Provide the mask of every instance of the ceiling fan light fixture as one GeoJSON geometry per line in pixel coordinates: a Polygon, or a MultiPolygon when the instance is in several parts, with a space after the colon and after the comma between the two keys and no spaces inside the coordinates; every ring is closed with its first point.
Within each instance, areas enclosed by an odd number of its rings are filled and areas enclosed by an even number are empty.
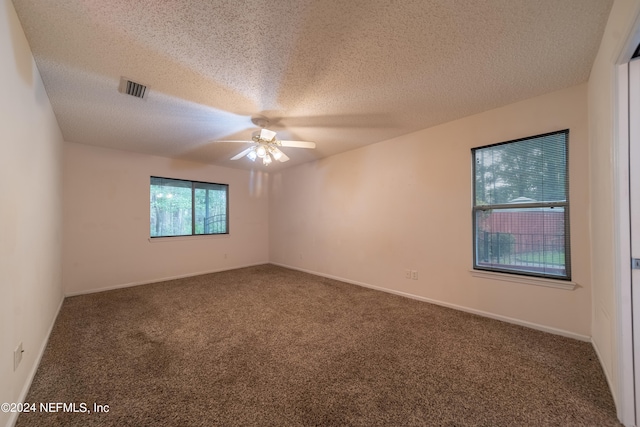
{"type": "Polygon", "coordinates": [[[260,138],[266,141],[271,141],[275,138],[276,134],[277,133],[268,129],[263,128],[260,132],[260,138]]]}
{"type": "Polygon", "coordinates": [[[279,147],[307,148],[311,149],[315,148],[316,143],[304,141],[293,141],[277,139],[277,133],[266,128],[269,122],[266,118],[260,117],[252,118],[252,122],[256,125],[262,128],[251,133],[251,140],[237,140],[219,141],[222,142],[249,143],[253,144],[229,159],[236,160],[246,156],[253,162],[258,158],[262,159],[263,165],[267,166],[274,162],[286,162],[291,159],[284,152],[280,151],[279,147]]]}

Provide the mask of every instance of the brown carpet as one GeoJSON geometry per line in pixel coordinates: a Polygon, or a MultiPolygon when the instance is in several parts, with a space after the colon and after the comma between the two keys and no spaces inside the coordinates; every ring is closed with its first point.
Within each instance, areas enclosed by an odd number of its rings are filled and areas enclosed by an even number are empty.
{"type": "Polygon", "coordinates": [[[26,401],[75,403],[78,412],[95,404],[109,405],[109,413],[49,412],[22,413],[16,426],[382,426],[619,426],[605,378],[590,344],[271,265],[254,267],[65,299],[26,401]]]}

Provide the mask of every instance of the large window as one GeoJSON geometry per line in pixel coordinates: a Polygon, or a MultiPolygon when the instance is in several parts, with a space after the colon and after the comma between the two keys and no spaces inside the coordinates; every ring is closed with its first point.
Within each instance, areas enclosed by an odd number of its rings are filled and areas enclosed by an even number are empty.
{"type": "Polygon", "coordinates": [[[474,240],[474,269],[570,280],[569,208],[568,197],[568,169],[567,160],[569,131],[567,130],[473,149],[474,195],[473,218],[474,240]]]}
{"type": "Polygon", "coordinates": [[[150,237],[159,237],[216,234],[228,234],[228,185],[190,181],[156,177],[150,177],[150,237]]]}

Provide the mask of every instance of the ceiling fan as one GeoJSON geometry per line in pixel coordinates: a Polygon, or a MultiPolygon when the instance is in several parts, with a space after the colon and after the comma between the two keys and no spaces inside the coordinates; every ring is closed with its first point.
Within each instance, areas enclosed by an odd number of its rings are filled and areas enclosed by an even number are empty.
{"type": "Polygon", "coordinates": [[[276,136],[276,132],[266,128],[269,123],[268,119],[261,117],[252,118],[252,122],[261,128],[259,131],[252,132],[252,141],[242,140],[234,140],[220,141],[223,142],[253,143],[255,144],[248,148],[231,158],[231,160],[237,160],[246,156],[252,161],[261,158],[264,165],[268,165],[274,161],[286,162],[291,159],[278,148],[280,147],[290,147],[314,149],[317,145],[313,142],[301,141],[279,140],[276,136]]]}

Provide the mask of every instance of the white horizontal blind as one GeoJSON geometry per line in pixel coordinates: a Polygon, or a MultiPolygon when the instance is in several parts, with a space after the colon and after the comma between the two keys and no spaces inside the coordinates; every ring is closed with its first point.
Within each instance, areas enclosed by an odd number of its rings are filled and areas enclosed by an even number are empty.
{"type": "Polygon", "coordinates": [[[547,277],[570,279],[569,211],[568,194],[568,130],[473,149],[474,195],[474,268],[478,269],[547,277]]]}

